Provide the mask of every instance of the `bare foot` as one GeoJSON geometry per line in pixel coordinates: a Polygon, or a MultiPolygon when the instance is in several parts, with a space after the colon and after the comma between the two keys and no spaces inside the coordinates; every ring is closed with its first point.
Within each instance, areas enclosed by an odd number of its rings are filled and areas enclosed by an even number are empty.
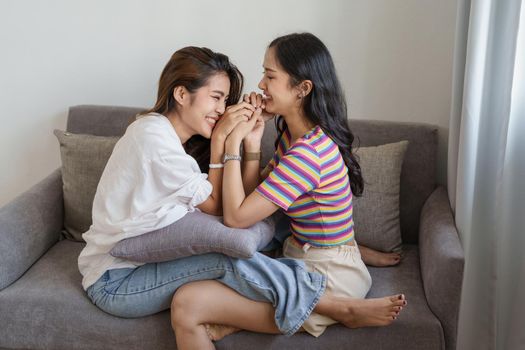
{"type": "Polygon", "coordinates": [[[388,325],[394,321],[407,303],[404,295],[400,295],[390,296],[381,298],[367,299],[335,298],[333,300],[334,303],[330,309],[334,311],[327,315],[337,321],[350,328],[355,328],[373,326],[383,326],[388,325]]]}
{"type": "Polygon", "coordinates": [[[371,249],[365,246],[359,246],[359,248],[363,262],[367,265],[378,267],[394,266],[400,263],[401,259],[401,253],[386,253],[371,249]]]}
{"type": "Polygon", "coordinates": [[[241,331],[241,329],[229,326],[216,324],[205,324],[206,331],[210,340],[215,341],[221,340],[223,338],[228,335],[241,331]]]}

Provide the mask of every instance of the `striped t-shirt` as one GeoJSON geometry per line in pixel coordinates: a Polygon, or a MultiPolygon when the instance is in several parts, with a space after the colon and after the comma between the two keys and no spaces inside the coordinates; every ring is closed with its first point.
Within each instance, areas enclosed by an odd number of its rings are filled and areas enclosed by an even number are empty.
{"type": "Polygon", "coordinates": [[[352,209],[352,195],[347,168],[338,147],[323,131],[320,127],[316,126],[305,135],[299,139],[290,147],[291,136],[288,130],[284,132],[274,156],[268,165],[271,170],[270,175],[255,189],[258,193],[282,208],[291,220],[291,231],[296,240],[301,244],[308,243],[313,246],[333,246],[347,243],[354,238],[352,209]]]}

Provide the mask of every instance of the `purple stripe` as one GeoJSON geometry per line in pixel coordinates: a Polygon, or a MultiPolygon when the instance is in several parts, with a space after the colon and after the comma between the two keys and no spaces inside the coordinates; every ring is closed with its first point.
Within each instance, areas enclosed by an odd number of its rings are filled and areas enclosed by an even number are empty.
{"type": "Polygon", "coordinates": [[[321,156],[325,156],[330,153],[334,151],[334,148],[337,148],[338,153],[335,153],[333,157],[335,157],[340,154],[338,146],[330,139],[328,139],[330,143],[329,146],[319,152],[321,156]]]}
{"type": "MultiPolygon", "coordinates": [[[[284,158],[282,163],[281,161],[281,166],[286,167],[294,171],[291,171],[292,175],[294,173],[298,175],[298,177],[289,179],[293,182],[296,182],[302,180],[304,180],[300,178],[302,177],[309,181],[312,186],[312,187],[316,187],[319,183],[318,179],[317,179],[313,177],[295,164],[285,158],[284,158]]],[[[315,172],[315,167],[314,170],[315,172]]]]}
{"type": "Polygon", "coordinates": [[[322,232],[314,233],[302,232],[299,227],[296,226],[295,223],[292,223],[291,227],[293,227],[296,232],[304,236],[305,237],[309,237],[313,239],[321,239],[324,237],[328,237],[326,236],[333,237],[343,236],[346,234],[352,233],[353,231],[353,225],[344,225],[342,229],[334,232],[328,232],[330,233],[322,232]]]}
{"type": "MultiPolygon", "coordinates": [[[[322,182],[327,182],[332,179],[340,176],[342,178],[348,178],[347,173],[346,171],[337,171],[337,170],[326,174],[324,174],[322,182]]],[[[346,170],[346,167],[345,168],[346,170]]]]}
{"type": "Polygon", "coordinates": [[[326,173],[323,177],[321,182],[324,184],[322,188],[330,188],[335,187],[342,188],[343,184],[345,183],[349,184],[349,177],[345,174],[340,174],[329,175],[332,177],[327,177],[326,173]]]}
{"type": "Polygon", "coordinates": [[[312,146],[316,147],[316,148],[327,142],[328,137],[325,135],[317,135],[316,139],[311,142],[312,146]]]}
{"type": "Polygon", "coordinates": [[[291,192],[289,187],[284,186],[279,184],[280,183],[273,178],[278,176],[274,170],[273,176],[271,177],[269,176],[263,183],[268,189],[267,188],[268,193],[274,196],[277,195],[271,192],[274,192],[280,194],[287,200],[291,203],[296,199],[296,197],[295,193],[291,192]]]}
{"type": "Polygon", "coordinates": [[[340,162],[342,167],[344,164],[344,162],[342,158],[338,152],[335,156],[330,158],[324,162],[323,161],[323,166],[326,167],[332,166],[335,163],[340,162]]]}
{"type": "MultiPolygon", "coordinates": [[[[263,189],[269,194],[267,195],[275,196],[276,194],[271,192],[276,192],[277,194],[281,194],[291,204],[296,198],[295,194],[290,192],[288,189],[283,186],[279,185],[279,183],[274,180],[273,177],[269,176],[259,187],[263,186],[268,188],[263,189]]],[[[275,170],[273,174],[275,175],[275,170]]]]}
{"type": "Polygon", "coordinates": [[[294,222],[295,227],[301,227],[306,229],[310,229],[318,227],[323,228],[327,227],[330,228],[344,226],[350,225],[352,221],[351,217],[348,217],[337,221],[329,222],[324,221],[322,222],[314,222],[312,219],[312,222],[308,222],[298,221],[294,222]]]}
{"type": "Polygon", "coordinates": [[[320,210],[307,214],[303,215],[310,215],[316,212],[318,212],[324,215],[331,217],[343,214],[343,213],[352,211],[353,209],[352,201],[341,201],[341,205],[320,206],[319,203],[313,202],[308,203],[303,205],[297,206],[294,205],[290,207],[289,212],[291,214],[295,214],[301,211],[307,211],[318,207],[320,210]]]}
{"type": "Polygon", "coordinates": [[[321,234],[315,235],[306,235],[302,233],[298,232],[295,232],[297,236],[302,237],[304,242],[308,242],[310,240],[339,240],[343,237],[346,236],[350,236],[353,234],[353,230],[349,230],[341,233],[330,235],[321,234]]]}
{"type": "Polygon", "coordinates": [[[288,151],[286,155],[289,155],[303,162],[308,164],[312,169],[319,171],[320,166],[317,162],[312,159],[312,157],[319,159],[317,152],[309,147],[303,146],[295,146],[288,151]],[[305,151],[308,154],[304,154],[305,151]]]}
{"type": "Polygon", "coordinates": [[[311,209],[315,207],[319,207],[319,203],[314,202],[316,201],[310,200],[312,201],[302,204],[298,205],[293,207],[293,210],[304,210],[311,209]]]}
{"type": "Polygon", "coordinates": [[[330,190],[332,191],[328,193],[316,192],[316,198],[326,200],[324,201],[329,200],[337,196],[343,195],[347,197],[350,197],[350,187],[347,181],[347,184],[342,184],[337,187],[335,185],[333,189],[327,189],[324,187],[321,188],[324,190],[330,190]]]}
{"type": "MultiPolygon", "coordinates": [[[[281,188],[292,187],[302,194],[307,191],[312,190],[310,189],[314,187],[318,184],[312,181],[310,176],[308,180],[306,177],[302,178],[297,178],[291,177],[282,170],[281,168],[274,169],[272,177],[276,177],[280,179],[283,184],[279,184],[278,182],[275,182],[275,187],[280,189],[281,188]],[[309,180],[310,187],[307,187],[308,184],[304,184],[309,180]]],[[[294,201],[296,198],[294,196],[294,201]]]]}

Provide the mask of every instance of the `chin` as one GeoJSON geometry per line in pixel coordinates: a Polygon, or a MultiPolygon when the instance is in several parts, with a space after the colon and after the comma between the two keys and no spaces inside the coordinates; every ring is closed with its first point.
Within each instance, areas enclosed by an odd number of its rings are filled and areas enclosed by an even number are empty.
{"type": "Polygon", "coordinates": [[[210,139],[212,135],[213,129],[203,129],[197,134],[207,139],[210,139]]]}
{"type": "Polygon", "coordinates": [[[271,107],[273,106],[268,106],[268,104],[265,108],[265,112],[272,114],[278,114],[278,112],[276,112],[275,108],[271,107]]]}

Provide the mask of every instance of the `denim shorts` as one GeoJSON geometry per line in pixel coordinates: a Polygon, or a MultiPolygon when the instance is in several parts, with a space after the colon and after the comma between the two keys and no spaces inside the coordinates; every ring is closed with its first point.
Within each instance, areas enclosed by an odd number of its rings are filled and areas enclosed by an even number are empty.
{"type": "Polygon", "coordinates": [[[130,318],[150,315],[170,308],[172,298],[178,287],[190,282],[204,280],[216,280],[233,289],[249,299],[271,303],[275,308],[275,322],[281,333],[289,335],[295,333],[309,316],[325,290],[326,280],[321,274],[307,271],[303,262],[292,259],[272,259],[259,253],[248,259],[231,258],[225,255],[213,253],[193,256],[161,263],[150,263],[134,268],[125,268],[108,270],[86,291],[93,303],[103,310],[113,315],[130,318]]]}

